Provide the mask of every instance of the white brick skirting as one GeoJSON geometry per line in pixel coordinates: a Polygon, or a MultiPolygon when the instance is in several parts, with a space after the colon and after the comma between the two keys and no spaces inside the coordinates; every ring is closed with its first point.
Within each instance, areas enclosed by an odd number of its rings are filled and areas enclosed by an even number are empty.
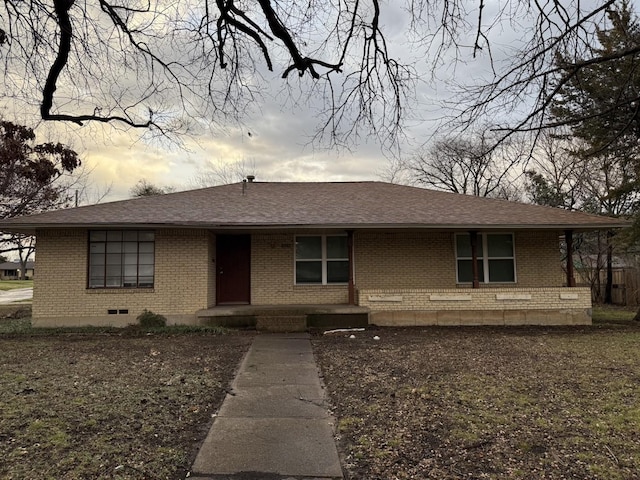
{"type": "Polygon", "coordinates": [[[548,288],[493,288],[469,289],[463,292],[458,289],[375,289],[359,289],[359,305],[368,307],[373,311],[407,311],[411,310],[428,311],[451,310],[514,310],[585,309],[591,308],[591,294],[590,289],[581,287],[577,288],[550,287],[548,288]]]}
{"type": "Polygon", "coordinates": [[[589,288],[486,288],[479,289],[468,289],[462,292],[458,289],[405,289],[385,290],[359,289],[359,305],[370,308],[370,323],[382,326],[468,325],[587,325],[591,323],[591,294],[589,288]]]}

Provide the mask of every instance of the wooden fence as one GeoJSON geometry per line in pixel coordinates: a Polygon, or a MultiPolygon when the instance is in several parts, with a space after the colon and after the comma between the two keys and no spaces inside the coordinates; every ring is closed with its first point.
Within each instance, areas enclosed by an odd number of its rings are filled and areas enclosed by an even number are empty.
{"type": "MultiPolygon", "coordinates": [[[[640,273],[638,268],[614,268],[613,275],[612,300],[614,304],[624,306],[636,306],[640,305],[640,273]]],[[[602,303],[604,299],[604,295],[606,286],[606,269],[602,269],[599,273],[599,280],[592,282],[589,281],[589,272],[577,271],[576,279],[579,286],[591,286],[593,303],[602,303]]]]}

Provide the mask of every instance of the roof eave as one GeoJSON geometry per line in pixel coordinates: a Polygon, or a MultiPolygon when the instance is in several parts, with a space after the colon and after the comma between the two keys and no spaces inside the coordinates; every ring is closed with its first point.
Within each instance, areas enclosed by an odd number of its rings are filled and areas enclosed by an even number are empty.
{"type": "Polygon", "coordinates": [[[526,230],[566,230],[583,231],[608,230],[629,227],[631,222],[620,221],[612,223],[581,223],[545,224],[405,224],[371,223],[344,224],[336,223],[310,224],[279,224],[275,223],[265,224],[242,222],[225,224],[192,222],[152,223],[69,223],[65,224],[53,223],[22,224],[14,223],[0,227],[0,232],[34,234],[37,229],[68,229],[72,228],[91,229],[102,229],[106,228],[123,229],[176,228],[222,230],[295,230],[299,229],[316,230],[439,230],[455,231],[526,230]]]}

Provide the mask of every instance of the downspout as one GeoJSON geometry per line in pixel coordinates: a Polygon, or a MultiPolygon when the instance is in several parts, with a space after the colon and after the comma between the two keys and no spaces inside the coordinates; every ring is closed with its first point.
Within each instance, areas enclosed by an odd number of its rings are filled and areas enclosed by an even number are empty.
{"type": "Polygon", "coordinates": [[[353,230],[348,230],[347,233],[348,264],[348,305],[355,305],[355,288],[354,281],[353,242],[353,230]]]}
{"type": "Polygon", "coordinates": [[[472,275],[473,279],[472,284],[472,288],[479,288],[479,274],[477,262],[478,258],[477,251],[477,231],[469,231],[470,239],[471,250],[472,264],[472,275]]]}
{"type": "Polygon", "coordinates": [[[566,267],[567,283],[567,287],[575,287],[576,283],[574,274],[573,253],[574,255],[573,242],[573,230],[565,230],[565,239],[567,251],[566,267]]]}

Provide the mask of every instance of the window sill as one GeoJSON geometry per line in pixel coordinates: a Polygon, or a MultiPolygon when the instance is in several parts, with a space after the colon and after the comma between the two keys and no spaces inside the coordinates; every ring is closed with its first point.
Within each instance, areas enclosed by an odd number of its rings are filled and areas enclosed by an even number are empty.
{"type": "Polygon", "coordinates": [[[106,287],[102,288],[87,288],[84,293],[91,294],[126,294],[133,293],[131,294],[142,293],[155,293],[155,288],[151,287],[106,287]]]}

